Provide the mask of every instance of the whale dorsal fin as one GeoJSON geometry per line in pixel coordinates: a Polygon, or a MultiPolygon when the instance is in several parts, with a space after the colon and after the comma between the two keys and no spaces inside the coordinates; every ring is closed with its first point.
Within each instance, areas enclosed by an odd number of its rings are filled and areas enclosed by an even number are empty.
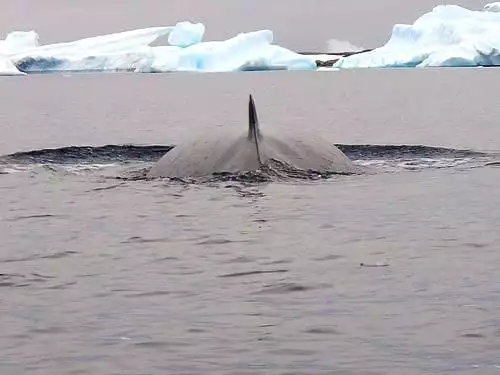
{"type": "Polygon", "coordinates": [[[254,101],[251,94],[249,97],[249,123],[248,136],[248,140],[255,144],[258,162],[262,165],[262,161],[259,148],[259,141],[261,137],[257,113],[254,101]]]}

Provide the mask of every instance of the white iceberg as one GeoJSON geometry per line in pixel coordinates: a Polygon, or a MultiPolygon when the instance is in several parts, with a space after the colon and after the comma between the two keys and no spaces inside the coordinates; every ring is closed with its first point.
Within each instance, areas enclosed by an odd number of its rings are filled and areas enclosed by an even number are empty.
{"type": "Polygon", "coordinates": [[[483,11],[492,12],[500,12],[500,2],[496,2],[494,3],[490,3],[484,6],[483,11]]]}
{"type": "Polygon", "coordinates": [[[413,25],[396,24],[393,28],[391,38],[384,46],[371,51],[350,56],[341,59],[332,67],[336,68],[403,67],[446,67],[469,66],[487,66],[500,65],[500,13],[488,11],[473,11],[454,5],[442,5],[436,7],[416,20],[413,25]]]}
{"type": "MultiPolygon", "coordinates": [[[[157,47],[153,49],[154,58],[149,67],[150,71],[158,72],[178,70],[183,71],[212,72],[225,72],[247,70],[267,70],[286,69],[291,70],[300,69],[307,70],[316,69],[316,64],[313,58],[301,55],[276,45],[272,45],[273,33],[269,30],[261,30],[256,32],[243,33],[224,41],[216,41],[200,43],[186,48],[175,51],[157,47]]],[[[148,71],[146,66],[140,71],[148,71]]]]}
{"type": "Polygon", "coordinates": [[[38,42],[38,35],[34,32],[17,32],[9,34],[5,41],[0,41],[0,55],[5,56],[5,65],[10,61],[18,71],[29,73],[40,73],[70,71],[74,72],[105,71],[161,72],[191,71],[198,72],[223,72],[245,70],[299,69],[304,70],[313,70],[317,68],[314,58],[310,56],[304,56],[279,46],[272,44],[274,34],[269,29],[240,34],[227,40],[219,41],[202,42],[205,26],[199,23],[179,22],[176,26],[154,27],[88,38],[71,42],[60,43],[40,46],[38,42]],[[168,36],[169,46],[150,46],[162,36],[168,36]]]}
{"type": "Polygon", "coordinates": [[[148,28],[89,38],[71,42],[53,44],[26,49],[10,56],[15,65],[21,70],[28,73],[37,72],[64,71],[123,71],[134,70],[135,64],[140,63],[146,58],[150,48],[147,46],[163,35],[168,35],[174,27],[153,27],[148,28]]]}
{"type": "Polygon", "coordinates": [[[16,31],[8,34],[5,40],[0,40],[0,75],[25,75],[25,73],[19,71],[11,59],[10,55],[26,49],[38,46],[38,35],[33,31],[28,32],[16,31]]]}
{"type": "Polygon", "coordinates": [[[188,47],[195,44],[202,42],[203,37],[205,32],[205,27],[203,24],[199,23],[194,24],[190,22],[179,22],[169,35],[168,40],[169,44],[173,46],[184,47],[188,47]]]}
{"type": "Polygon", "coordinates": [[[21,31],[15,31],[8,34],[5,40],[0,40],[0,54],[5,55],[9,55],[33,48],[38,47],[38,34],[34,31],[25,32],[21,31]]]}
{"type": "Polygon", "coordinates": [[[17,69],[17,68],[8,57],[0,55],[0,76],[24,75],[26,74],[22,72],[17,69]]]}

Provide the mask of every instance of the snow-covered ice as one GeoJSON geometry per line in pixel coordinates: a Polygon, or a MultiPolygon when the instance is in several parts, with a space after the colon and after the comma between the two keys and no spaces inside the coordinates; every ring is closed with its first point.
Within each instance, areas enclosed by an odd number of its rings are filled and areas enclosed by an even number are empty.
{"type": "MultiPolygon", "coordinates": [[[[369,52],[363,52],[345,57],[329,55],[300,54],[273,43],[273,32],[269,30],[260,30],[238,34],[226,40],[216,41],[203,41],[205,27],[202,23],[180,22],[173,26],[152,27],[87,38],[75,41],[45,45],[39,45],[39,35],[34,31],[17,31],[9,33],[5,40],[0,40],[0,75],[20,75],[26,73],[101,71],[162,72],[223,72],[257,70],[317,70],[316,60],[324,62],[338,59],[331,70],[350,68],[377,68],[392,67],[403,68],[424,67],[500,66],[500,2],[487,4],[480,10],[471,10],[455,5],[440,5],[420,17],[412,25],[398,24],[393,26],[391,37],[386,44],[369,52]],[[167,39],[169,45],[152,45],[167,39]]],[[[333,39],[328,42],[328,51],[343,49],[351,51],[361,49],[348,42],[333,39]]]]}
{"type": "Polygon", "coordinates": [[[75,72],[88,71],[172,72],[179,71],[210,72],[223,72],[243,70],[263,70],[286,69],[315,70],[316,66],[314,58],[310,56],[304,56],[282,47],[273,44],[273,32],[269,30],[241,33],[227,40],[202,42],[206,27],[201,23],[179,22],[176,26],[153,27],[82,39],[75,41],[39,46],[36,31],[10,33],[4,41],[0,41],[0,55],[5,62],[0,65],[0,73],[12,73],[11,64],[17,72],[37,73],[70,71],[75,72]],[[163,36],[168,36],[168,46],[149,46],[163,36]]]}
{"type": "Polygon", "coordinates": [[[199,23],[194,24],[190,22],[184,21],[186,22],[179,22],[169,35],[168,40],[169,44],[173,46],[184,47],[188,47],[194,44],[201,43],[205,32],[205,27],[203,24],[199,23]]]}
{"type": "Polygon", "coordinates": [[[383,46],[368,52],[354,55],[340,59],[333,68],[402,67],[440,67],[487,66],[500,65],[500,14],[492,11],[474,11],[455,5],[441,5],[417,19],[412,25],[397,24],[393,28],[390,40],[383,46]]]}
{"type": "Polygon", "coordinates": [[[25,73],[19,71],[17,68],[8,57],[0,55],[0,75],[25,75],[25,73]]]}
{"type": "Polygon", "coordinates": [[[492,12],[500,12],[500,2],[493,2],[495,3],[490,3],[484,6],[483,11],[492,12]]]}
{"type": "Polygon", "coordinates": [[[0,75],[26,75],[18,70],[12,61],[10,56],[20,51],[38,46],[38,35],[33,31],[28,32],[13,32],[8,35],[5,40],[0,40],[0,75]]]}

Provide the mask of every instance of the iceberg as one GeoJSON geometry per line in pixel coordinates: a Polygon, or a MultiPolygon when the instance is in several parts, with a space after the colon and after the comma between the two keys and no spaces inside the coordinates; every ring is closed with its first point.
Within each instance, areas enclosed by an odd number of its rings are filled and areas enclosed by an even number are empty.
{"type": "Polygon", "coordinates": [[[134,66],[147,57],[147,53],[151,47],[147,47],[161,36],[168,35],[174,27],[153,27],[148,28],[89,38],[76,41],[46,45],[26,49],[10,56],[14,64],[21,70],[28,73],[39,72],[62,71],[127,71],[134,70],[134,66]]]}
{"type": "Polygon", "coordinates": [[[10,55],[20,51],[38,46],[38,35],[34,31],[26,32],[16,31],[8,34],[5,40],[0,40],[0,75],[26,75],[18,69],[12,61],[10,55]]]}
{"type": "Polygon", "coordinates": [[[39,45],[39,37],[35,31],[10,33],[5,40],[0,41],[1,68],[5,66],[0,72],[35,73],[64,72],[93,72],[120,71],[149,73],[156,72],[222,72],[252,70],[273,70],[277,69],[296,70],[316,70],[316,63],[314,57],[302,55],[277,45],[273,44],[273,33],[270,29],[239,34],[227,40],[202,42],[206,27],[202,23],[180,22],[173,26],[153,27],[82,39],[77,41],[43,45],[39,45]],[[154,42],[167,35],[169,45],[150,46],[154,42]]]}
{"type": "Polygon", "coordinates": [[[203,37],[205,32],[205,26],[200,23],[195,24],[188,22],[179,22],[169,35],[168,40],[169,44],[173,46],[186,47],[202,42],[203,37]]]}
{"type": "Polygon", "coordinates": [[[399,68],[412,67],[454,67],[477,66],[493,66],[500,65],[500,13],[496,13],[497,5],[490,4],[489,8],[484,11],[474,11],[455,5],[441,5],[417,19],[412,25],[397,24],[393,27],[392,34],[388,42],[383,46],[370,51],[342,58],[332,68],[365,68],[374,67],[378,68],[391,67],[399,68]]]}
{"type": "Polygon", "coordinates": [[[0,76],[26,75],[22,72],[17,69],[17,68],[8,57],[0,55],[0,76]]]}
{"type": "Polygon", "coordinates": [[[500,2],[496,2],[494,3],[490,3],[484,6],[483,11],[490,12],[500,12],[500,2]]]}
{"type": "Polygon", "coordinates": [[[254,32],[241,33],[234,37],[224,41],[216,41],[201,43],[173,52],[169,50],[165,51],[161,49],[152,52],[156,54],[151,65],[142,68],[142,71],[160,72],[176,70],[199,72],[223,72],[253,70],[270,70],[283,69],[294,70],[298,69],[311,70],[316,69],[316,64],[313,58],[301,55],[276,45],[272,45],[273,33],[269,30],[262,30],[254,32]]]}
{"type": "Polygon", "coordinates": [[[34,31],[22,32],[24,31],[15,31],[8,34],[5,40],[0,40],[0,54],[7,55],[13,54],[32,48],[38,47],[38,34],[34,31]]]}

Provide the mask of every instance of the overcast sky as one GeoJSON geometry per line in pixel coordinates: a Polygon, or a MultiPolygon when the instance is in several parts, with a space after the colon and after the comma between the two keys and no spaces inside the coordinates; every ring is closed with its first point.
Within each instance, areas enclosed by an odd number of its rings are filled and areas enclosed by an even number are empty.
{"type": "MultiPolygon", "coordinates": [[[[394,23],[411,23],[419,16],[441,2],[433,0],[387,0],[383,1],[363,0],[353,1],[323,0],[131,0],[2,0],[0,7],[0,31],[2,38],[11,30],[36,30],[40,35],[41,43],[72,40],[79,38],[143,27],[171,25],[178,21],[187,20],[206,23],[207,29],[206,38],[211,39],[227,38],[239,32],[266,28],[274,31],[275,41],[280,44],[296,50],[326,50],[330,39],[344,40],[363,47],[373,47],[383,44],[387,39],[394,23]]],[[[468,0],[458,0],[454,3],[473,9],[481,9],[487,2],[468,0]]]]}

